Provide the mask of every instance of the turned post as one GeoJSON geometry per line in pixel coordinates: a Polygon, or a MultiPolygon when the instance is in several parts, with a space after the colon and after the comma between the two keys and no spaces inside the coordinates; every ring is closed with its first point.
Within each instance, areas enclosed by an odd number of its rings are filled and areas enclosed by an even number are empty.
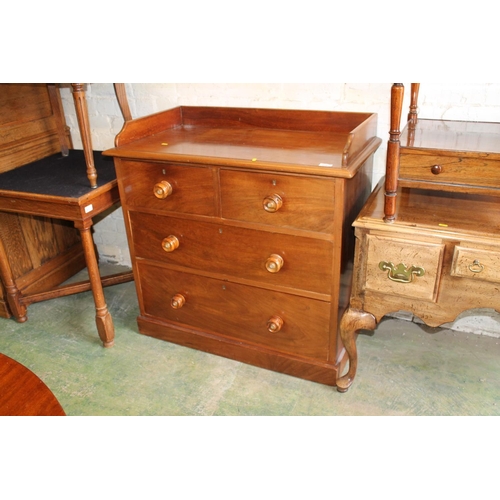
{"type": "Polygon", "coordinates": [[[396,196],[398,184],[399,168],[400,142],[400,137],[401,133],[400,128],[404,90],[404,85],[401,83],[394,83],[391,90],[391,104],[390,135],[388,143],[386,165],[385,192],[384,212],[385,214],[384,221],[388,223],[394,222],[396,209],[396,196]]]}
{"type": "Polygon", "coordinates": [[[97,174],[94,161],[90,127],[88,116],[88,111],[84,87],[84,83],[71,83],[72,91],[77,118],[82,141],[84,154],[87,167],[87,176],[89,180],[91,188],[97,188],[97,174]]]}
{"type": "Polygon", "coordinates": [[[418,99],[419,93],[420,83],[411,83],[410,102],[410,106],[408,116],[408,121],[412,126],[416,125],[418,118],[418,99]]]}

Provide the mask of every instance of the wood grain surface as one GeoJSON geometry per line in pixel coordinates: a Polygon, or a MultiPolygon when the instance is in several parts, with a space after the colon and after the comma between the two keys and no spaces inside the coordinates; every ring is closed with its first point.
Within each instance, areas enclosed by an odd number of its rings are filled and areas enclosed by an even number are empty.
{"type": "Polygon", "coordinates": [[[27,368],[16,361],[0,353],[0,416],[65,416],[65,412],[53,394],[43,381],[27,368]]]}

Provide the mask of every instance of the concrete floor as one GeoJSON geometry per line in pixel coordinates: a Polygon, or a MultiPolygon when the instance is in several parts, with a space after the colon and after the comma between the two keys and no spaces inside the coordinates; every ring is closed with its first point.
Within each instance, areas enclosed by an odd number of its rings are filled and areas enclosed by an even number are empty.
{"type": "Polygon", "coordinates": [[[24,325],[0,317],[0,351],[25,365],[41,378],[57,397],[69,416],[142,415],[186,416],[191,415],[267,415],[297,416],[470,415],[500,415],[500,339],[478,335],[434,329],[397,319],[385,319],[374,333],[361,334],[358,341],[359,357],[358,374],[351,389],[345,394],[338,393],[334,388],[261,369],[138,334],[136,324],[138,309],[134,283],[128,283],[105,289],[105,294],[116,327],[116,345],[110,349],[102,348],[95,329],[93,300],[90,292],[32,305],[29,309],[29,320],[24,325]]]}

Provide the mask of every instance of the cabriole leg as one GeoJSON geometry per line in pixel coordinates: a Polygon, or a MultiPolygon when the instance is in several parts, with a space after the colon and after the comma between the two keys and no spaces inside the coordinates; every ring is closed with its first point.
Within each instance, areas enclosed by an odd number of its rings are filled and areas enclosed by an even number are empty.
{"type": "Polygon", "coordinates": [[[347,374],[337,380],[337,390],[342,393],[346,392],[351,385],[356,374],[357,366],[357,350],[356,343],[358,331],[362,329],[373,330],[376,328],[376,319],[372,314],[359,310],[349,308],[344,314],[341,320],[340,327],[340,335],[348,355],[349,361],[349,368],[347,374]]]}

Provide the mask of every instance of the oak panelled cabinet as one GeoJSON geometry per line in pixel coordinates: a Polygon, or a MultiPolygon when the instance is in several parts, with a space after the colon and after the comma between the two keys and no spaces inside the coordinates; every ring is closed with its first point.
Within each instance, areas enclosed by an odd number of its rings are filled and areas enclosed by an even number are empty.
{"type": "MultiPolygon", "coordinates": [[[[14,83],[0,85],[0,316],[13,317],[18,323],[28,320],[28,308],[31,304],[91,290],[95,304],[95,322],[100,339],[106,348],[114,344],[114,325],[105,300],[103,287],[130,281],[133,277],[129,270],[101,278],[92,232],[93,219],[120,202],[113,162],[92,149],[84,83],[72,83],[71,87],[84,150],[73,150],[66,124],[58,84],[14,83]],[[89,279],[70,283],[63,283],[86,265],[89,279]]],[[[124,104],[117,90],[120,106],[124,110],[124,104]]],[[[115,84],[116,88],[121,89],[123,84],[115,84]]]]}
{"type": "Polygon", "coordinates": [[[144,334],[283,373],[334,386],[346,362],[346,353],[338,334],[338,322],[348,303],[354,247],[352,223],[370,193],[373,156],[381,141],[376,137],[377,115],[361,113],[182,106],[127,122],[116,139],[116,147],[104,153],[114,158],[140,307],[139,331],[144,334]]]}
{"type": "MultiPolygon", "coordinates": [[[[0,210],[0,239],[5,246],[9,257],[9,264],[18,288],[24,293],[37,293],[63,282],[85,267],[85,259],[79,232],[71,223],[58,218],[37,216],[0,210]]],[[[22,165],[72,148],[71,137],[65,121],[59,90],[56,86],[51,86],[41,84],[0,84],[0,175],[22,165]]],[[[0,278],[0,317],[10,318],[13,313],[9,306],[5,285],[0,278]]],[[[0,179],[0,191],[5,187],[0,179]]]]}
{"type": "Polygon", "coordinates": [[[476,308],[488,308],[500,312],[500,123],[474,122],[419,118],[417,111],[419,84],[412,84],[410,110],[403,133],[400,129],[404,84],[393,84],[391,99],[391,128],[388,146],[386,177],[377,186],[354,223],[356,239],[352,294],[349,307],[342,318],[340,332],[349,356],[349,371],[338,380],[337,389],[342,392],[349,388],[356,374],[357,358],[356,338],[359,329],[373,330],[384,315],[402,310],[411,312],[429,326],[435,327],[453,321],[461,312],[476,308]]]}

